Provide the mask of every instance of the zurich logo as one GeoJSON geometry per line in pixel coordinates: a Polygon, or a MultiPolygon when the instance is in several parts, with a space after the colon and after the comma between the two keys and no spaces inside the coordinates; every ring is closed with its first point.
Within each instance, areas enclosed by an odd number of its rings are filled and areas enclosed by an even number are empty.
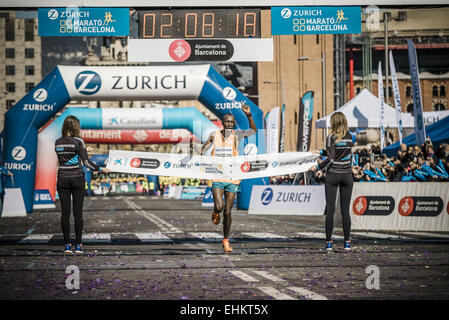
{"type": "Polygon", "coordinates": [[[272,163],[272,167],[275,168],[278,166],[278,162],[277,161],[273,161],[272,163]]]}
{"type": "Polygon", "coordinates": [[[171,164],[170,162],[165,162],[164,164],[164,168],[168,168],[166,169],[170,168],[171,164]]]}
{"type": "Polygon", "coordinates": [[[283,8],[281,11],[281,16],[285,19],[290,18],[291,16],[291,10],[288,8],[283,8]]]}
{"type": "Polygon", "coordinates": [[[75,86],[78,91],[82,94],[87,95],[92,95],[99,91],[101,87],[101,77],[96,72],[92,71],[83,71],[79,73],[78,73],[76,77],[75,78],[75,86]]]}
{"type": "Polygon", "coordinates": [[[271,188],[266,188],[262,193],[261,197],[261,201],[264,206],[265,206],[271,203],[271,200],[272,202],[274,192],[273,191],[271,188]]]}

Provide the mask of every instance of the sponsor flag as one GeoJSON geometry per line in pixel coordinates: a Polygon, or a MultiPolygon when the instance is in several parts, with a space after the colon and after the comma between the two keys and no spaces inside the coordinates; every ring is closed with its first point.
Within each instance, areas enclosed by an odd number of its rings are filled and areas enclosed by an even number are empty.
{"type": "Polygon", "coordinates": [[[279,152],[285,152],[285,104],[282,105],[281,116],[281,122],[280,135],[279,148],[279,152]]]}
{"type": "Polygon", "coordinates": [[[383,82],[383,78],[381,66],[381,61],[379,61],[378,68],[378,96],[379,98],[381,111],[380,116],[380,149],[382,150],[384,147],[385,134],[384,121],[384,101],[383,82]]]}
{"type": "Polygon", "coordinates": [[[267,153],[269,154],[274,153],[278,153],[279,151],[279,113],[280,109],[279,107],[274,107],[269,113],[268,112],[266,117],[267,149],[267,153]]]}
{"type": "Polygon", "coordinates": [[[303,96],[301,100],[299,113],[298,132],[297,151],[302,152],[309,151],[310,147],[311,135],[311,130],[313,113],[314,91],[307,91],[303,96]]]}
{"type": "Polygon", "coordinates": [[[396,116],[398,129],[399,141],[401,145],[402,143],[402,128],[401,109],[400,94],[395,67],[392,51],[390,51],[389,54],[390,67],[390,71],[392,79],[393,94],[396,112],[396,116]]]}
{"type": "Polygon", "coordinates": [[[418,62],[417,59],[416,50],[413,43],[411,39],[407,39],[408,49],[409,67],[411,76],[413,96],[414,115],[415,133],[415,138],[418,145],[421,145],[425,143],[426,135],[423,119],[422,100],[420,87],[418,62]]]}

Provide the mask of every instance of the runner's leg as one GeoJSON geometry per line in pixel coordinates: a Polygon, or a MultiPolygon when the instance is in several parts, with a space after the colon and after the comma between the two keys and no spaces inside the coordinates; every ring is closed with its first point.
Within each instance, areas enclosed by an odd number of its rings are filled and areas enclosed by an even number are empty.
{"type": "Polygon", "coordinates": [[[212,189],[214,204],[214,211],[212,215],[212,220],[214,224],[218,224],[220,219],[220,213],[223,211],[224,207],[223,201],[224,189],[214,188],[212,189]]]}
{"type": "Polygon", "coordinates": [[[227,239],[229,238],[229,235],[232,221],[231,214],[232,207],[235,199],[236,194],[232,192],[226,191],[225,194],[224,216],[223,225],[223,230],[224,238],[227,239]]]}

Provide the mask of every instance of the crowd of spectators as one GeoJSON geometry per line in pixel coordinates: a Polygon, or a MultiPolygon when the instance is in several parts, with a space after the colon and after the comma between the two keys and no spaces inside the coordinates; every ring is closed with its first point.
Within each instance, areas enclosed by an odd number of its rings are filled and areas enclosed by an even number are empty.
{"type": "MultiPolygon", "coordinates": [[[[411,146],[401,145],[396,156],[388,157],[380,152],[379,146],[373,146],[369,148],[354,148],[352,157],[353,165],[352,169],[354,181],[361,182],[399,182],[420,181],[433,182],[431,181],[449,182],[449,144],[442,144],[435,150],[430,139],[428,137],[422,146],[417,145],[411,146]]],[[[294,184],[307,185],[324,183],[325,173],[318,170],[314,172],[308,171],[304,176],[304,173],[296,175],[270,177],[270,184],[294,184]]]]}

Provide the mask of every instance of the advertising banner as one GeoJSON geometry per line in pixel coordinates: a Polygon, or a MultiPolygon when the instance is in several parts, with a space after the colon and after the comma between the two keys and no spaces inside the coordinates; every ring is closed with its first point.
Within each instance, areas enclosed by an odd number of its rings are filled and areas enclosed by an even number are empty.
{"type": "Polygon", "coordinates": [[[252,38],[246,39],[228,38],[230,39],[128,39],[128,62],[173,62],[196,61],[215,61],[213,62],[226,61],[250,62],[257,61],[273,61],[274,54],[273,47],[273,38],[262,38],[256,39],[252,38]]]}
{"type": "Polygon", "coordinates": [[[95,8],[77,7],[58,8],[38,8],[38,32],[39,36],[129,36],[129,8],[95,8]]]}
{"type": "Polygon", "coordinates": [[[200,199],[205,195],[207,186],[185,186],[183,187],[182,188],[181,195],[180,199],[200,199]]]}
{"type": "Polygon", "coordinates": [[[354,34],[361,33],[361,8],[356,6],[343,6],[324,7],[271,7],[271,29],[273,35],[306,34],[343,34],[347,33],[354,34]]]}
{"type": "Polygon", "coordinates": [[[299,113],[298,130],[298,134],[297,151],[302,152],[309,151],[310,147],[312,121],[313,113],[314,91],[309,91],[304,94],[301,100],[299,113]]]}
{"type": "Polygon", "coordinates": [[[400,144],[402,144],[402,120],[401,115],[402,113],[401,108],[400,93],[399,88],[396,71],[392,52],[391,50],[389,53],[390,70],[392,79],[392,84],[394,101],[395,105],[396,113],[396,117],[398,130],[399,140],[400,144]]]}
{"type": "Polygon", "coordinates": [[[307,171],[314,166],[319,155],[308,152],[291,152],[275,154],[260,154],[244,156],[228,157],[199,156],[197,155],[191,156],[187,154],[173,154],[111,150],[109,156],[107,167],[114,172],[119,172],[192,178],[207,179],[249,179],[295,173],[307,171]]]}
{"type": "Polygon", "coordinates": [[[285,104],[283,104],[281,109],[280,132],[279,148],[279,152],[283,153],[285,150],[285,104]]]}
{"type": "Polygon", "coordinates": [[[325,194],[324,185],[305,186],[279,185],[271,185],[267,186],[253,186],[248,214],[292,215],[323,215],[325,208],[325,194]]]}
{"type": "Polygon", "coordinates": [[[353,190],[351,201],[350,210],[352,225],[352,229],[391,230],[424,231],[449,231],[449,194],[447,191],[447,183],[441,182],[421,182],[417,183],[409,182],[398,183],[390,182],[388,183],[355,183],[353,190]]]}
{"type": "Polygon", "coordinates": [[[160,129],[162,130],[81,130],[81,138],[87,143],[123,144],[176,144],[182,141],[188,142],[191,139],[197,140],[189,130],[183,129],[178,129],[166,130],[160,129]]]}
{"type": "Polygon", "coordinates": [[[380,103],[380,111],[381,109],[380,116],[380,147],[381,151],[384,147],[385,139],[384,114],[385,107],[384,102],[384,94],[383,79],[381,65],[381,61],[379,61],[378,66],[378,95],[380,103]]]}
{"type": "Polygon", "coordinates": [[[407,39],[408,50],[409,66],[411,76],[413,96],[414,117],[415,127],[415,138],[418,145],[424,144],[426,137],[425,126],[423,122],[423,114],[422,99],[420,87],[419,74],[419,70],[416,52],[413,42],[409,39],[407,39]]]}

